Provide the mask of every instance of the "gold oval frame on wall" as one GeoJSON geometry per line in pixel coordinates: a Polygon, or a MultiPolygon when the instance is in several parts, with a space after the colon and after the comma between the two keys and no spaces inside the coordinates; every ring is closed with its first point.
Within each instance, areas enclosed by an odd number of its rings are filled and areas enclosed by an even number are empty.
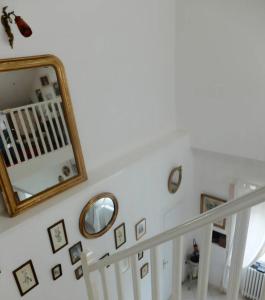
{"type": "Polygon", "coordinates": [[[81,234],[85,237],[89,239],[93,239],[99,237],[103,235],[108,231],[109,231],[115,222],[118,214],[119,207],[117,199],[112,193],[104,192],[106,193],[101,193],[97,195],[90,199],[83,209],[80,215],[79,222],[79,227],[81,234]],[[103,198],[109,198],[113,201],[114,205],[114,212],[112,217],[110,221],[106,227],[104,229],[97,233],[88,233],[85,228],[85,217],[87,213],[94,204],[94,203],[103,198]]]}
{"type": "Polygon", "coordinates": [[[172,194],[176,193],[178,190],[181,184],[182,180],[182,166],[177,166],[179,167],[174,168],[170,173],[168,180],[168,191],[172,194]],[[173,178],[176,173],[177,172],[179,173],[179,177],[178,182],[174,182],[173,178]]]}

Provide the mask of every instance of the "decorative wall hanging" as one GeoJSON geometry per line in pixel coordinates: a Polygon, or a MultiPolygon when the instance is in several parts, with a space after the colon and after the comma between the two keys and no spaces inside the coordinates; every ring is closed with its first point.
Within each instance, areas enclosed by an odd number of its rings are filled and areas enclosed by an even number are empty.
{"type": "Polygon", "coordinates": [[[21,16],[17,16],[14,12],[15,11],[7,12],[7,10],[8,6],[5,6],[2,11],[1,22],[3,26],[8,37],[9,43],[11,48],[13,48],[14,42],[14,36],[12,32],[11,27],[10,25],[14,23],[12,22],[15,21],[16,24],[19,31],[23,37],[27,38],[31,36],[32,35],[32,31],[29,25],[25,22],[21,16]],[[11,18],[14,18],[14,21],[13,19],[11,18]]]}
{"type": "MultiPolygon", "coordinates": [[[[221,199],[216,197],[205,194],[201,194],[200,211],[202,213],[203,213],[212,209],[222,204],[226,203],[226,200],[221,199]]],[[[226,219],[222,219],[220,220],[216,220],[216,221],[213,225],[222,229],[225,229],[226,221],[226,219]]]]}
{"type": "MultiPolygon", "coordinates": [[[[111,256],[109,255],[111,254],[107,253],[101,257],[100,260],[104,260],[106,257],[111,256]]],[[[106,268],[109,268],[110,266],[111,265],[107,265],[106,268]]]]}
{"type": "MultiPolygon", "coordinates": [[[[10,216],[14,216],[82,182],[87,179],[85,167],[70,98],[63,65],[57,57],[49,55],[32,57],[5,59],[0,59],[0,76],[1,84],[5,86],[1,91],[1,97],[9,101],[0,101],[0,111],[4,112],[3,117],[4,121],[3,132],[0,138],[0,185],[7,211],[10,216]],[[63,166],[69,166],[71,172],[66,179],[61,173],[63,166]],[[56,81],[60,89],[60,97],[56,97],[52,85],[56,81]],[[49,85],[43,87],[40,78],[44,76],[48,78],[49,85]],[[14,84],[22,87],[19,94],[14,84]],[[65,180],[58,182],[60,174],[65,180]]],[[[47,79],[43,79],[43,83],[47,84],[47,79]]]]}
{"type": "Polygon", "coordinates": [[[81,241],[79,242],[74,245],[69,249],[69,253],[72,265],[76,264],[77,262],[81,260],[81,254],[83,250],[81,241]]]}
{"type": "Polygon", "coordinates": [[[142,280],[149,272],[149,264],[147,263],[143,265],[140,270],[140,276],[142,280]]]}
{"type": "Polygon", "coordinates": [[[141,260],[144,256],[144,251],[142,251],[138,253],[138,260],[141,260]]]}
{"type": "Polygon", "coordinates": [[[52,249],[53,253],[55,253],[57,252],[68,244],[68,240],[65,225],[64,220],[60,220],[60,221],[51,226],[47,229],[48,231],[49,236],[52,249]]]}
{"type": "Polygon", "coordinates": [[[109,193],[101,193],[90,199],[83,209],[80,215],[79,224],[80,231],[83,236],[90,239],[99,237],[106,233],[113,225],[117,217],[118,211],[118,202],[116,198],[113,194],[109,193]]]}
{"type": "Polygon", "coordinates": [[[114,231],[115,243],[116,249],[120,248],[122,245],[126,243],[126,236],[125,223],[123,223],[117,227],[114,231]]]}
{"type": "Polygon", "coordinates": [[[143,237],[146,233],[146,219],[144,218],[135,225],[135,230],[136,240],[138,240],[143,237]]]}
{"type": "Polygon", "coordinates": [[[83,270],[82,266],[79,266],[75,271],[75,275],[77,280],[79,280],[82,276],[83,278],[83,270]]]}
{"type": "Polygon", "coordinates": [[[30,260],[25,263],[15,270],[13,272],[14,277],[16,282],[21,296],[23,296],[39,284],[34,268],[33,264],[31,260],[30,260]]]}
{"type": "Polygon", "coordinates": [[[51,271],[52,273],[53,280],[57,280],[58,278],[62,276],[62,269],[61,264],[57,264],[59,265],[54,266],[51,271]]]}
{"type": "Polygon", "coordinates": [[[173,194],[176,193],[179,188],[181,184],[182,178],[182,166],[177,166],[179,167],[174,168],[170,173],[168,180],[168,191],[173,194]]]}

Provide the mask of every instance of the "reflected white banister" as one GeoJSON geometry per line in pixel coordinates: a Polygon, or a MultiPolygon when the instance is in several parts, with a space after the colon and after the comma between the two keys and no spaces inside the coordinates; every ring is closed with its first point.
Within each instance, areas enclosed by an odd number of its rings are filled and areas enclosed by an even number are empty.
{"type": "MultiPolygon", "coordinates": [[[[152,299],[159,299],[159,291],[158,273],[160,270],[154,266],[157,256],[155,250],[157,246],[169,241],[173,241],[173,266],[178,268],[177,273],[173,273],[173,277],[176,282],[173,282],[173,289],[172,300],[181,300],[181,266],[183,261],[182,254],[182,240],[184,235],[200,228],[204,229],[204,239],[200,249],[200,254],[199,275],[197,300],[205,300],[207,295],[208,280],[209,272],[211,245],[212,225],[215,221],[238,213],[246,210],[265,201],[265,187],[251,193],[217,207],[185,223],[142,242],[128,249],[121,251],[94,263],[85,259],[86,253],[82,253],[85,278],[88,291],[91,287],[90,275],[94,272],[98,271],[108,265],[116,264],[123,259],[130,257],[132,268],[132,282],[135,300],[141,299],[139,284],[139,280],[136,255],[142,251],[151,249],[151,271],[153,265],[152,284],[152,299]]],[[[88,292],[89,300],[95,300],[92,290],[88,292]]],[[[247,231],[247,224],[244,230],[247,231]]],[[[231,259],[235,261],[236,258],[231,259]]]]}
{"type": "Polygon", "coordinates": [[[2,142],[4,156],[7,166],[12,166],[28,160],[57,150],[68,145],[70,141],[65,119],[61,105],[61,99],[50,100],[5,110],[1,112],[2,117],[1,120],[2,124],[0,128],[0,138],[2,142]]]}

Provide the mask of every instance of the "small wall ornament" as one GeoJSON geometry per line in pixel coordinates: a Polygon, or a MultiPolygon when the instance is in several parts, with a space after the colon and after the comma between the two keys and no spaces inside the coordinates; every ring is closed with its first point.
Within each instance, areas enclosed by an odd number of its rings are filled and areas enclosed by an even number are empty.
{"type": "Polygon", "coordinates": [[[11,48],[13,49],[14,41],[14,36],[10,25],[13,24],[13,20],[17,26],[19,31],[23,37],[27,38],[31,36],[32,35],[32,31],[30,27],[24,20],[21,16],[17,16],[14,12],[15,11],[7,12],[7,10],[8,6],[5,6],[2,11],[1,22],[3,26],[8,37],[9,43],[11,48]]]}

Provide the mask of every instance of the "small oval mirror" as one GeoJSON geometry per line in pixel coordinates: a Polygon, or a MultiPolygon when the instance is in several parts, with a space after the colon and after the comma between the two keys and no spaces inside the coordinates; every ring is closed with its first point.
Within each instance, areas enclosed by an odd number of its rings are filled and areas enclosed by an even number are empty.
{"type": "Polygon", "coordinates": [[[107,232],[111,228],[115,221],[117,216],[118,210],[118,203],[116,198],[113,194],[109,193],[101,193],[90,200],[84,208],[81,213],[79,223],[80,231],[84,237],[89,238],[95,238],[100,236],[107,232]]]}
{"type": "Polygon", "coordinates": [[[182,179],[182,166],[177,166],[179,167],[174,168],[171,172],[169,176],[168,183],[168,189],[170,193],[176,193],[180,186],[182,179]]]}

